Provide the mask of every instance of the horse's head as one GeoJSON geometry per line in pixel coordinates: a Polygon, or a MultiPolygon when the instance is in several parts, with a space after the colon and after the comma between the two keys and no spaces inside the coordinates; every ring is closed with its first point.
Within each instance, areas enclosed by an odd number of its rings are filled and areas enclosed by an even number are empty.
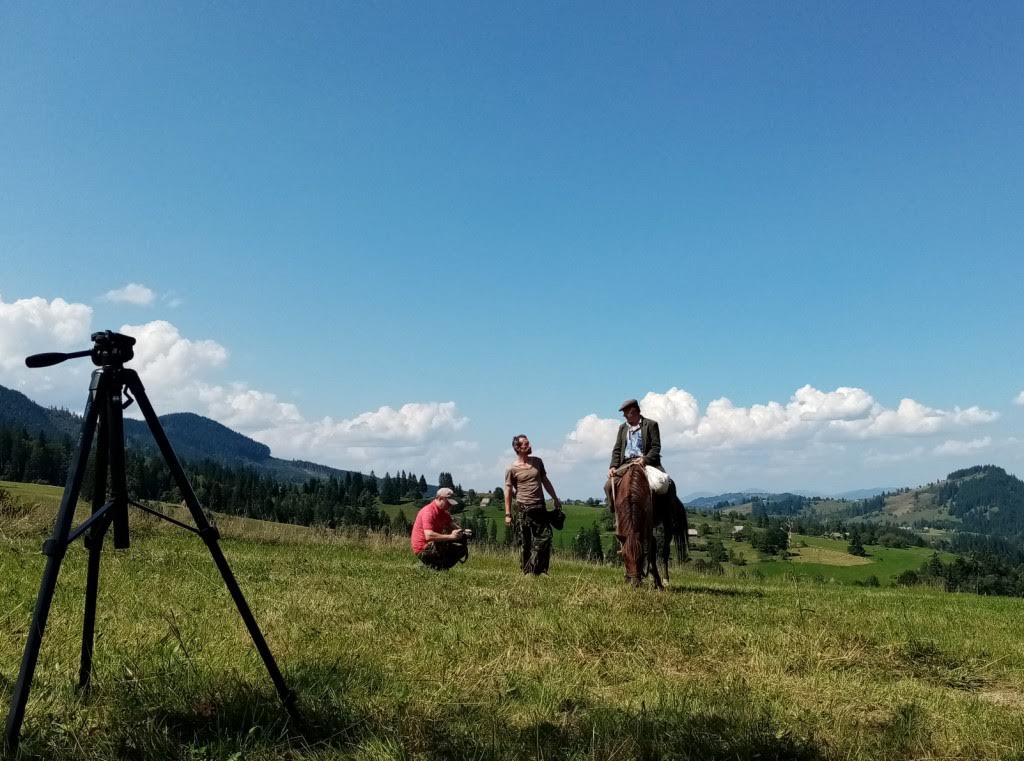
{"type": "Polygon", "coordinates": [[[614,505],[618,521],[618,530],[617,537],[622,548],[623,559],[627,577],[635,585],[639,585],[641,580],[646,573],[648,545],[646,534],[652,530],[652,495],[644,466],[635,463],[629,467],[620,479],[616,492],[614,505]]]}

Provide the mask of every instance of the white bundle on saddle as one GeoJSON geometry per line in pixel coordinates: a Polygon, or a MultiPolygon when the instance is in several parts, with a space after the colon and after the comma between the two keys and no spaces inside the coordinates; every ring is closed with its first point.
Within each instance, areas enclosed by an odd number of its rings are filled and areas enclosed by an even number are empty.
{"type": "Polygon", "coordinates": [[[667,493],[671,480],[667,473],[652,466],[648,465],[645,468],[646,475],[652,492],[656,494],[662,494],[667,493]]]}

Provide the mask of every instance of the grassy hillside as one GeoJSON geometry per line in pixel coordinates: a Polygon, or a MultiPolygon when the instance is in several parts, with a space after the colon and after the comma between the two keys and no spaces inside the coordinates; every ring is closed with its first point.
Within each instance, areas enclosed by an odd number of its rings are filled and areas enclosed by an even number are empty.
{"type": "MultiPolygon", "coordinates": [[[[933,550],[926,548],[898,549],[872,545],[866,547],[869,556],[862,558],[847,553],[847,542],[797,534],[792,535],[791,557],[787,559],[761,558],[748,542],[733,542],[730,537],[732,523],[725,521],[711,521],[705,516],[690,514],[691,526],[698,527],[705,523],[712,532],[691,542],[692,559],[708,559],[708,554],[701,549],[708,538],[717,537],[730,549],[743,555],[744,565],[724,564],[725,576],[741,578],[749,575],[775,577],[800,577],[816,581],[849,583],[864,582],[873,576],[883,584],[890,584],[901,572],[918,569],[931,557],[933,550]]],[[[573,504],[565,506],[566,522],[563,530],[555,533],[554,541],[556,552],[561,548],[566,551],[571,547],[573,537],[579,528],[588,529],[605,515],[605,509],[573,504]]],[[[56,487],[0,481],[0,487],[23,500],[53,506],[59,504],[61,489],[56,487]]],[[[411,523],[424,501],[384,506],[380,509],[392,517],[401,511],[411,523]]],[[[482,508],[486,516],[496,522],[499,540],[504,540],[505,530],[502,507],[482,508]]],[[[278,524],[255,521],[249,525],[263,527],[262,535],[272,534],[278,524]]],[[[611,532],[603,532],[606,551],[614,545],[611,532]]],[[[221,526],[235,519],[222,515],[218,520],[221,526]]],[[[939,553],[946,563],[956,557],[948,553],[939,553]]],[[[282,526],[281,531],[301,531],[300,527],[282,526]]],[[[472,513],[477,508],[468,508],[467,513],[472,513]]]]}
{"type": "MultiPolygon", "coordinates": [[[[25,725],[25,757],[44,759],[639,759],[1013,759],[1024,755],[1024,642],[1018,633],[1024,601],[894,589],[865,589],[784,579],[710,579],[678,570],[667,593],[625,588],[617,570],[556,559],[550,577],[523,578],[508,554],[474,554],[469,563],[446,574],[429,573],[410,557],[403,543],[352,542],[314,530],[228,518],[221,519],[226,553],[290,682],[301,693],[307,728],[289,726],[203,546],[195,537],[140,517],[131,551],[105,553],[99,611],[95,694],[87,701],[74,695],[85,557],[79,546],[67,555],[25,725]]],[[[37,546],[52,517],[52,494],[22,487],[42,505],[0,517],[0,687],[11,689],[43,562],[37,546]]]]}
{"type": "MultiPolygon", "coordinates": [[[[589,529],[595,521],[599,523],[606,513],[604,506],[598,508],[574,504],[568,504],[563,507],[566,517],[565,525],[561,532],[556,532],[555,542],[556,546],[560,535],[567,543],[579,528],[589,529]]],[[[504,513],[504,506],[490,506],[483,508],[467,507],[463,515],[456,515],[456,520],[473,513],[478,509],[482,509],[486,517],[496,522],[499,539],[503,539],[505,534],[504,513]]],[[[419,501],[406,503],[401,505],[382,505],[381,509],[393,518],[400,510],[411,523],[415,518],[417,512],[430,498],[425,498],[419,501]]],[[[547,508],[552,509],[549,502],[547,508]]]]}

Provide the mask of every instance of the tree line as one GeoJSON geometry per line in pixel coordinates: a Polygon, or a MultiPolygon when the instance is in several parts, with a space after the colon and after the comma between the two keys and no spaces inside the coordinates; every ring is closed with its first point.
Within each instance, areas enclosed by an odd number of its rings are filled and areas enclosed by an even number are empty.
{"type": "Polygon", "coordinates": [[[950,592],[966,592],[983,595],[996,595],[1024,597],[1024,565],[1015,565],[1006,559],[995,555],[975,552],[965,557],[961,555],[946,564],[936,553],[916,571],[910,570],[901,573],[896,580],[896,584],[904,586],[923,585],[936,586],[950,592]]]}
{"type": "Polygon", "coordinates": [[[63,484],[66,479],[68,468],[75,449],[75,443],[68,434],[52,440],[42,431],[32,437],[25,428],[19,429],[5,427],[0,429],[0,480],[6,480],[32,483],[63,484]]]}
{"type": "MultiPolygon", "coordinates": [[[[377,530],[389,529],[393,521],[377,507],[377,500],[393,499],[396,489],[399,497],[419,499],[426,488],[425,476],[404,471],[378,479],[374,474],[346,473],[344,477],[312,478],[301,484],[287,482],[248,466],[229,466],[210,460],[182,462],[199,502],[210,510],[235,515],[292,524],[336,526],[348,525],[377,530]]],[[[43,431],[31,436],[26,429],[0,428],[0,480],[64,485],[77,444],[67,434],[53,441],[43,431]]],[[[129,447],[126,451],[125,469],[129,492],[139,499],[179,503],[183,499],[161,456],[147,451],[129,447]]],[[[94,473],[91,461],[82,484],[82,499],[91,499],[94,485],[94,473]]]]}

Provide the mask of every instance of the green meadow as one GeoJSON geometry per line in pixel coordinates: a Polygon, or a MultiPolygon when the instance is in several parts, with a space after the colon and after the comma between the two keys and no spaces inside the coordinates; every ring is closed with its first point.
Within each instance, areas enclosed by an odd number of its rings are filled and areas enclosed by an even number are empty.
{"type": "MultiPolygon", "coordinates": [[[[604,507],[593,507],[575,504],[568,504],[563,507],[566,517],[565,525],[560,533],[567,547],[572,537],[580,528],[590,529],[593,523],[600,523],[607,511],[604,507]]],[[[482,508],[472,506],[465,509],[462,513],[455,516],[457,520],[473,514],[477,509],[481,509],[486,517],[496,522],[499,541],[505,537],[504,510],[503,505],[489,506],[482,508]]],[[[381,509],[392,517],[401,511],[411,523],[415,518],[417,511],[430,500],[424,499],[419,502],[412,502],[399,505],[382,505],[381,509]]],[[[555,545],[558,546],[559,537],[556,533],[555,545]]],[[[547,508],[552,509],[550,501],[547,508]]],[[[612,534],[608,534],[609,541],[612,534]]]]}
{"type": "MultiPolygon", "coordinates": [[[[889,548],[873,545],[866,546],[868,557],[860,558],[850,555],[847,551],[848,542],[819,537],[794,535],[794,544],[789,551],[793,556],[785,560],[761,560],[751,566],[768,577],[791,576],[808,577],[819,581],[848,583],[865,581],[873,575],[881,584],[888,584],[905,571],[918,569],[934,555],[934,550],[927,548],[889,548]]],[[[956,558],[953,554],[939,552],[939,557],[946,563],[956,558]]],[[[757,553],[747,543],[745,551],[747,557],[756,557],[757,553]]]]}
{"type": "MultiPolygon", "coordinates": [[[[510,552],[474,552],[469,562],[448,573],[429,573],[411,557],[403,539],[351,539],[326,531],[221,516],[224,549],[290,685],[299,692],[303,724],[289,722],[203,545],[195,536],[133,513],[133,547],[104,552],[93,692],[87,697],[75,693],[86,553],[77,545],[66,556],[25,722],[22,757],[26,759],[651,759],[1024,759],[1024,600],[947,594],[926,589],[869,588],[816,582],[800,575],[706,577],[676,566],[666,592],[625,587],[618,569],[555,558],[550,577],[522,577],[510,552]]],[[[2,483],[22,503],[4,508],[0,526],[0,688],[11,692],[43,564],[38,544],[48,534],[59,489],[2,483]]]]}

